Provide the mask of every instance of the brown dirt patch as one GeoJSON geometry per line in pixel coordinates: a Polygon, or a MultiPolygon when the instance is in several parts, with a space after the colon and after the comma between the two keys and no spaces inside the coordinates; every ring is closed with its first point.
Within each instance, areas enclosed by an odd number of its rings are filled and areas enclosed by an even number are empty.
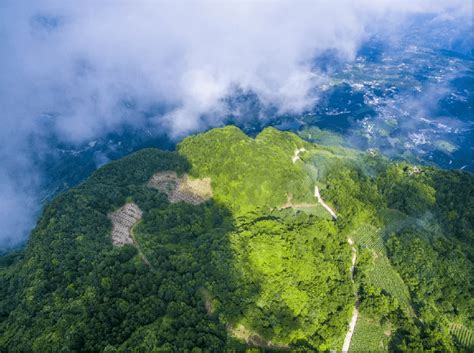
{"type": "Polygon", "coordinates": [[[201,204],[212,197],[211,178],[193,179],[186,174],[180,177],[174,171],[167,171],[165,172],[161,172],[154,174],[147,184],[150,187],[155,188],[166,194],[170,202],[175,203],[181,201],[195,205],[201,204]]]}
{"type": "Polygon", "coordinates": [[[134,242],[131,232],[132,227],[142,218],[142,212],[138,206],[134,203],[128,203],[123,206],[117,210],[109,214],[108,216],[112,223],[112,231],[111,235],[113,244],[117,246],[122,246],[126,244],[133,244],[134,242]]]}

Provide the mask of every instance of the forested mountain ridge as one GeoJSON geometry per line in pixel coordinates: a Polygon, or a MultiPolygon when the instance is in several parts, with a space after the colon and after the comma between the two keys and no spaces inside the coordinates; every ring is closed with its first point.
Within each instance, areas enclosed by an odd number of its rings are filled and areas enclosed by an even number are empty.
{"type": "Polygon", "coordinates": [[[60,195],[46,207],[25,249],[2,257],[0,271],[0,352],[22,352],[211,351],[256,349],[316,351],[341,350],[357,295],[360,313],[349,351],[471,351],[474,309],[473,288],[474,178],[473,174],[392,162],[378,154],[308,143],[294,134],[267,128],[253,140],[232,125],[184,139],[173,153],[148,148],[105,166],[79,186],[60,195]],[[138,222],[125,231],[131,240],[129,245],[113,246],[111,213],[132,202],[142,213],[138,222]],[[209,180],[213,196],[193,203],[183,198],[172,198],[180,184],[178,180],[209,180]],[[338,216],[334,220],[313,195],[317,185],[322,197],[338,216]],[[352,253],[348,238],[356,244],[357,260],[352,283],[350,270],[352,253]],[[149,183],[156,174],[169,178],[155,188],[149,183]]]}

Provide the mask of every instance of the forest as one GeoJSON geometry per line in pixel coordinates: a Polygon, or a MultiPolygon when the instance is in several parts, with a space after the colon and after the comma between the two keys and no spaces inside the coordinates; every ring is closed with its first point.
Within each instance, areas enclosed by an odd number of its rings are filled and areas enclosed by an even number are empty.
{"type": "Polygon", "coordinates": [[[59,195],[46,206],[26,247],[0,257],[0,352],[98,352],[311,351],[340,351],[357,298],[360,314],[349,351],[432,352],[468,352],[473,350],[474,310],[473,284],[474,268],[474,176],[468,172],[443,170],[427,166],[414,166],[402,161],[392,161],[379,154],[311,143],[294,134],[267,128],[253,139],[235,127],[230,126],[185,138],[173,153],[148,148],[106,165],[80,185],[59,195]],[[146,184],[159,171],[171,171],[194,178],[211,178],[213,198],[202,203],[170,202],[165,193],[146,184]],[[112,225],[108,215],[130,201],[138,205],[144,216],[132,229],[133,244],[114,247],[110,237],[112,225]],[[322,197],[337,214],[337,219],[330,218],[316,200],[312,191],[318,185],[322,197]],[[350,273],[352,251],[347,239],[354,240],[357,258],[352,282],[350,273]],[[303,148],[299,161],[292,161],[295,150],[303,148]]]}

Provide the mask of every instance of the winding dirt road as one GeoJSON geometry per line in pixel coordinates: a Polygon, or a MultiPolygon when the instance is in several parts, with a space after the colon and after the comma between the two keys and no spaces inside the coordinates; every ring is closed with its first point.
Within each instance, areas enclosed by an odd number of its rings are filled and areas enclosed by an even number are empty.
{"type": "Polygon", "coordinates": [[[314,196],[316,197],[318,202],[330,213],[333,218],[333,219],[337,219],[337,215],[336,214],[323,200],[320,195],[319,189],[318,186],[315,186],[314,192],[314,196]]]}
{"type": "MultiPolygon", "coordinates": [[[[350,346],[352,337],[355,330],[356,325],[359,313],[359,300],[358,295],[356,290],[355,294],[356,300],[349,326],[348,330],[345,337],[342,349],[342,353],[348,353],[350,346]]],[[[319,203],[330,213],[334,220],[337,219],[337,215],[324,201],[321,197],[318,186],[315,186],[314,195],[319,203]]],[[[355,265],[357,258],[357,253],[356,248],[352,239],[348,237],[347,241],[352,247],[352,264],[350,268],[352,282],[354,282],[354,271],[355,265]]]]}
{"type": "Polygon", "coordinates": [[[305,152],[307,150],[304,148],[299,148],[294,151],[294,155],[292,157],[292,162],[295,163],[296,163],[296,161],[300,160],[300,154],[301,152],[305,152]]]}
{"type": "MultiPolygon", "coordinates": [[[[349,326],[349,328],[346,334],[342,349],[342,353],[348,352],[350,347],[352,337],[354,332],[358,317],[359,313],[358,309],[359,305],[359,301],[357,291],[355,293],[356,298],[356,302],[353,311],[351,320],[349,326]]],[[[354,270],[357,257],[357,254],[355,246],[352,246],[352,264],[350,269],[351,273],[351,279],[354,283],[354,270]]],[[[353,239],[348,238],[348,242],[350,245],[354,245],[353,239]]]]}

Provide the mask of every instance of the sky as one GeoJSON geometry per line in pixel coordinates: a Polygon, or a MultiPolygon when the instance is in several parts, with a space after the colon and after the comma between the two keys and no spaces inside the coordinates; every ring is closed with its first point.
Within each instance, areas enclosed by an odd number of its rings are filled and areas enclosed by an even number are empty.
{"type": "Polygon", "coordinates": [[[126,125],[139,126],[150,123],[177,140],[189,134],[221,124],[228,112],[222,100],[238,90],[255,93],[263,104],[275,107],[279,113],[298,113],[315,104],[318,98],[318,88],[327,77],[313,69],[312,61],[316,56],[329,50],[342,60],[353,60],[361,43],[375,33],[384,33],[394,41],[403,29],[399,27],[406,18],[418,14],[431,13],[439,18],[464,19],[472,14],[472,3],[463,0],[409,1],[368,0],[350,1],[131,1],[5,1],[0,2],[0,212],[0,248],[15,245],[26,239],[34,223],[39,204],[37,196],[43,177],[34,162],[37,156],[48,152],[48,139],[54,136],[58,141],[73,144],[81,144],[126,125]],[[157,105],[167,107],[166,112],[145,119],[141,113],[157,105]]]}

